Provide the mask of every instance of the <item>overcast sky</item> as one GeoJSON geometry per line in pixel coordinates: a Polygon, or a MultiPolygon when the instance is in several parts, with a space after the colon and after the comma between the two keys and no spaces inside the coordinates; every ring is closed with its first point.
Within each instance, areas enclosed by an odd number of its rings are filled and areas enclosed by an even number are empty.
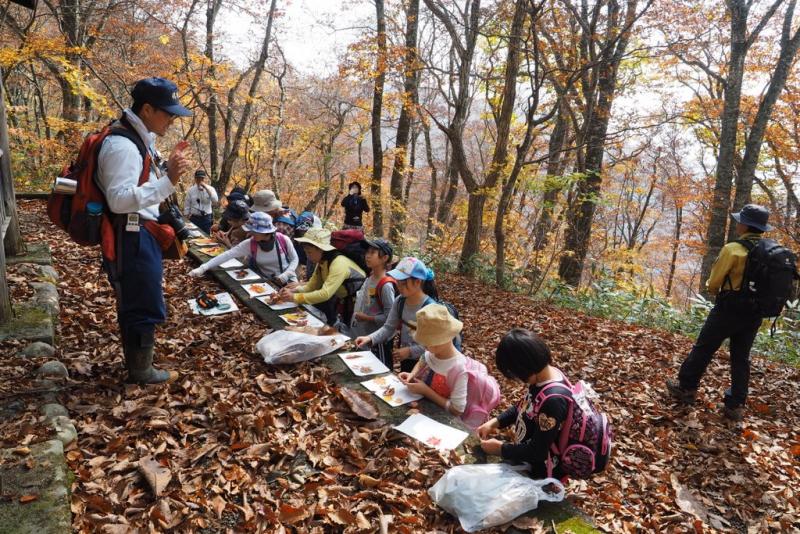
{"type": "MultiPolygon", "coordinates": [[[[289,63],[303,73],[331,73],[337,69],[337,57],[345,51],[348,45],[359,38],[368,30],[365,25],[371,23],[374,16],[374,6],[370,0],[285,0],[277,2],[282,15],[277,19],[275,36],[283,49],[289,63]]],[[[225,53],[238,62],[244,62],[248,55],[253,55],[259,47],[265,26],[266,19],[254,21],[252,17],[224,11],[221,15],[226,34],[221,40],[225,53]]]]}

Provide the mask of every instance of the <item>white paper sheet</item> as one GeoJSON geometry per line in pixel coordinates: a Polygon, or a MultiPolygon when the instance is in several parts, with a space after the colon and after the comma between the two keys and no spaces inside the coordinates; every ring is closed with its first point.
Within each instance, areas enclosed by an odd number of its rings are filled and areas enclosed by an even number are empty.
{"type": "Polygon", "coordinates": [[[456,448],[468,437],[468,433],[458,429],[440,423],[422,414],[418,413],[410,416],[402,423],[394,428],[395,429],[433,448],[441,450],[451,450],[456,448]]]}
{"type": "Polygon", "coordinates": [[[255,297],[266,296],[276,292],[277,291],[264,281],[260,283],[250,284],[242,284],[242,288],[246,290],[250,297],[255,297]]]}
{"type": "Polygon", "coordinates": [[[221,304],[228,304],[229,308],[223,310],[217,307],[207,310],[200,308],[197,304],[196,299],[191,299],[187,301],[192,311],[196,315],[206,315],[204,316],[220,315],[235,312],[239,309],[235,301],[229,293],[225,292],[212,295],[221,304]]]}
{"type": "Polygon", "coordinates": [[[230,259],[220,265],[219,268],[223,269],[242,268],[243,264],[237,259],[230,259]]]}
{"type": "Polygon", "coordinates": [[[205,235],[202,231],[198,230],[189,230],[189,234],[191,238],[200,238],[205,237],[205,235]]]}
{"type": "Polygon", "coordinates": [[[414,394],[405,386],[395,374],[390,374],[360,383],[366,388],[374,393],[385,402],[391,406],[396,407],[414,401],[421,399],[423,395],[414,394]]]}
{"type": "Polygon", "coordinates": [[[259,280],[262,278],[259,274],[250,269],[246,268],[244,269],[240,269],[228,271],[227,274],[239,282],[243,282],[259,280]]]}
{"type": "Polygon", "coordinates": [[[298,306],[293,302],[283,302],[275,304],[269,302],[269,296],[265,296],[261,297],[257,297],[255,298],[273,310],[279,311],[292,309],[298,306]]]}
{"type": "Polygon", "coordinates": [[[338,355],[351,371],[357,376],[366,376],[391,372],[390,369],[382,362],[370,351],[357,351],[359,352],[341,353],[338,355]]]}
{"type": "Polygon", "coordinates": [[[322,327],[325,323],[308,312],[306,311],[297,311],[297,312],[280,315],[280,317],[286,324],[293,326],[303,326],[322,327]],[[305,324],[297,324],[301,322],[305,320],[305,324]]]}

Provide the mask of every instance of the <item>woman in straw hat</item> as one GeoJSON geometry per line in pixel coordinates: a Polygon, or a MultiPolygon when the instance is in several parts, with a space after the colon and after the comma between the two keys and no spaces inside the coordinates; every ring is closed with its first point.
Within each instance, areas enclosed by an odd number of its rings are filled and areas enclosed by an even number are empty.
{"type": "Polygon", "coordinates": [[[354,262],[341,253],[330,243],[331,237],[330,231],[324,228],[311,227],[303,237],[295,239],[301,244],[309,260],[317,264],[313,274],[305,285],[282,289],[278,297],[283,301],[315,305],[326,314],[327,322],[332,326],[337,323],[340,304],[342,304],[342,322],[349,323],[352,313],[354,296],[365,279],[365,272],[354,262]]]}

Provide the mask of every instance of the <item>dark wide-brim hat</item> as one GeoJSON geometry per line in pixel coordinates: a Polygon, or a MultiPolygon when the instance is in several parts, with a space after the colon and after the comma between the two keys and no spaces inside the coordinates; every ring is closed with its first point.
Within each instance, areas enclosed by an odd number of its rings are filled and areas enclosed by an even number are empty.
{"type": "Polygon", "coordinates": [[[348,189],[354,186],[358,187],[359,191],[362,191],[363,189],[361,185],[358,181],[353,181],[348,185],[348,189]]]}
{"type": "Polygon", "coordinates": [[[137,81],[132,90],[131,95],[134,101],[138,103],[147,103],[155,107],[173,115],[188,117],[193,115],[192,111],[180,104],[177,93],[177,86],[172,82],[163,78],[157,77],[152,77],[137,81]]]}
{"type": "Polygon", "coordinates": [[[742,224],[759,230],[763,232],[771,231],[775,228],[768,224],[769,214],[769,210],[762,206],[754,204],[748,204],[743,207],[740,212],[732,213],[731,216],[735,221],[742,224]]]}

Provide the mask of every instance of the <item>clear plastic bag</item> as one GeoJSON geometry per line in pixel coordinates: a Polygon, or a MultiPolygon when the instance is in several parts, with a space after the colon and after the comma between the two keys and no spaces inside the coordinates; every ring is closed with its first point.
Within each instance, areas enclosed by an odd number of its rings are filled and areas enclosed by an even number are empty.
{"type": "Polygon", "coordinates": [[[278,330],[262,337],[256,345],[256,349],[267,364],[288,364],[297,363],[317,358],[330,353],[340,348],[349,341],[348,337],[340,334],[328,336],[320,336],[288,330],[278,330]]]}
{"type": "Polygon", "coordinates": [[[523,514],[538,507],[539,501],[561,502],[564,498],[564,487],[558,480],[551,478],[540,480],[534,480],[520,473],[525,467],[508,465],[503,463],[461,465],[451,468],[428,491],[431,498],[436,504],[459,519],[462,528],[469,533],[507,523],[523,514]],[[545,492],[542,488],[551,484],[559,491],[555,493],[545,492]]]}

